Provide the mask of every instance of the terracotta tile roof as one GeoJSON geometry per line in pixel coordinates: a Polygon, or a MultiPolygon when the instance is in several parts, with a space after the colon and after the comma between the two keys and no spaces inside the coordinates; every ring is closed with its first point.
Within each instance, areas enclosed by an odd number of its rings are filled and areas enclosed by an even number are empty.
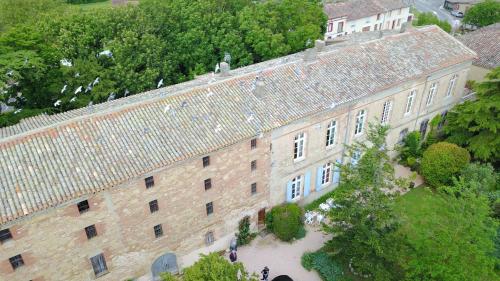
{"type": "Polygon", "coordinates": [[[0,141],[0,224],[52,207],[82,196],[120,185],[154,170],[182,160],[200,156],[271,130],[310,115],[332,110],[330,104],[342,105],[449,66],[471,60],[475,54],[436,26],[431,26],[360,43],[329,46],[313,62],[305,63],[301,53],[234,70],[226,78],[219,75],[209,84],[211,76],[207,75],[193,81],[160,89],[98,105],[52,116],[36,117],[14,128],[0,129],[3,137],[0,141]],[[260,99],[254,95],[255,80],[257,76],[265,80],[265,95],[260,99]]]}
{"type": "Polygon", "coordinates": [[[354,20],[358,19],[372,16],[389,11],[402,8],[409,7],[409,4],[405,3],[407,1],[401,0],[347,0],[343,2],[329,3],[324,5],[324,10],[327,15],[330,19],[343,17],[347,17],[347,20],[354,20]]]}
{"type": "Polygon", "coordinates": [[[477,53],[478,57],[473,61],[473,64],[485,68],[492,69],[500,66],[500,24],[498,23],[492,25],[481,28],[477,30],[458,37],[456,38],[461,41],[468,47],[477,53]]]}

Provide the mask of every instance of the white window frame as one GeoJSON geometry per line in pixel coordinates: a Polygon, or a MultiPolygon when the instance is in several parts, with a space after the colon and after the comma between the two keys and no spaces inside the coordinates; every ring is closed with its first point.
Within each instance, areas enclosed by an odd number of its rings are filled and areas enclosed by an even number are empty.
{"type": "Polygon", "coordinates": [[[437,87],[438,83],[437,82],[433,82],[430,87],[426,102],[426,106],[428,106],[432,104],[433,102],[433,100],[437,91],[437,87]]]}
{"type": "Polygon", "coordinates": [[[446,97],[448,97],[452,96],[452,93],[455,87],[456,81],[458,77],[457,73],[456,75],[455,73],[450,80],[447,90],[446,97]]]}
{"type": "Polygon", "coordinates": [[[322,175],[321,184],[323,185],[327,185],[331,183],[332,171],[332,167],[331,163],[328,163],[322,166],[322,175]]]}
{"type": "Polygon", "coordinates": [[[328,124],[327,128],[326,141],[326,146],[327,148],[331,147],[335,145],[336,129],[337,126],[336,121],[337,120],[333,120],[328,124]]]}
{"type": "Polygon", "coordinates": [[[355,129],[355,136],[361,135],[363,132],[364,125],[366,114],[366,110],[363,109],[359,111],[358,112],[356,116],[355,129]]]}
{"type": "Polygon", "coordinates": [[[404,115],[408,115],[412,113],[413,106],[417,91],[418,90],[415,89],[411,90],[407,97],[407,101],[405,109],[405,111],[404,115]]]}
{"type": "Polygon", "coordinates": [[[301,132],[294,137],[294,161],[298,161],[304,159],[305,157],[305,146],[306,134],[303,132],[301,132]]]}
{"type": "Polygon", "coordinates": [[[300,199],[301,195],[302,183],[302,175],[299,175],[292,179],[291,184],[291,192],[290,196],[291,200],[296,200],[300,199]]]}
{"type": "Polygon", "coordinates": [[[356,165],[358,163],[361,158],[361,152],[362,151],[357,150],[353,151],[353,152],[351,156],[351,164],[353,161],[356,165]]]}
{"type": "Polygon", "coordinates": [[[392,100],[388,100],[384,102],[383,106],[383,110],[381,118],[381,124],[386,124],[389,122],[390,118],[390,116],[392,108],[392,100]]]}

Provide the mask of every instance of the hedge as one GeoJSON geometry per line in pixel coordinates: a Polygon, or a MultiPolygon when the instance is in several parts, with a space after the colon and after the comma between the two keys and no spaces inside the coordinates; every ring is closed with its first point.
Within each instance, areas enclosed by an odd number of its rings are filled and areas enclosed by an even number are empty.
{"type": "Polygon", "coordinates": [[[445,142],[440,142],[429,146],[423,154],[420,170],[427,183],[435,187],[451,184],[453,177],[458,175],[463,168],[470,162],[470,153],[465,149],[453,144],[445,142]]]}

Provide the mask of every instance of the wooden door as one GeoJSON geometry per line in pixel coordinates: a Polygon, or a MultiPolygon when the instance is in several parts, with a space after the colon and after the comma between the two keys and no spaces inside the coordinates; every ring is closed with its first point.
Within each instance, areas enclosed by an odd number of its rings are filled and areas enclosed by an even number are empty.
{"type": "Polygon", "coordinates": [[[260,210],[259,209],[258,216],[258,225],[264,225],[265,223],[265,214],[266,216],[265,208],[264,208],[260,210]]]}

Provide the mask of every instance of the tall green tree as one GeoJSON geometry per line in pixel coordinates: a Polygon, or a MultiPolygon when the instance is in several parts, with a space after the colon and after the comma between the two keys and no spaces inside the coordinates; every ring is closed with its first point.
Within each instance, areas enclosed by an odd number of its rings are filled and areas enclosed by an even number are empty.
{"type": "Polygon", "coordinates": [[[482,27],[500,22],[500,2],[493,0],[485,0],[485,1],[478,3],[469,9],[465,14],[463,19],[463,23],[470,24],[475,26],[482,27]]]}
{"type": "Polygon", "coordinates": [[[447,141],[460,145],[468,149],[476,159],[484,161],[496,162],[500,157],[500,73],[500,66],[489,73],[486,80],[480,83],[475,86],[476,95],[477,99],[473,101],[466,101],[465,103],[457,105],[449,112],[444,129],[448,136],[447,141]]]}
{"type": "Polygon", "coordinates": [[[352,157],[357,153],[362,155],[359,161],[355,164],[351,163],[340,165],[341,173],[341,183],[334,193],[334,200],[340,207],[334,208],[328,213],[329,223],[324,225],[324,231],[334,234],[332,240],[328,242],[327,248],[331,249],[331,254],[340,260],[346,260],[355,272],[365,275],[371,280],[401,280],[404,274],[398,264],[398,260],[405,258],[401,255],[405,246],[404,237],[397,235],[401,223],[394,211],[394,199],[398,194],[395,189],[406,185],[407,181],[403,179],[395,179],[394,169],[388,155],[385,140],[389,127],[369,124],[366,143],[356,143],[348,149],[348,155],[352,157]]]}

